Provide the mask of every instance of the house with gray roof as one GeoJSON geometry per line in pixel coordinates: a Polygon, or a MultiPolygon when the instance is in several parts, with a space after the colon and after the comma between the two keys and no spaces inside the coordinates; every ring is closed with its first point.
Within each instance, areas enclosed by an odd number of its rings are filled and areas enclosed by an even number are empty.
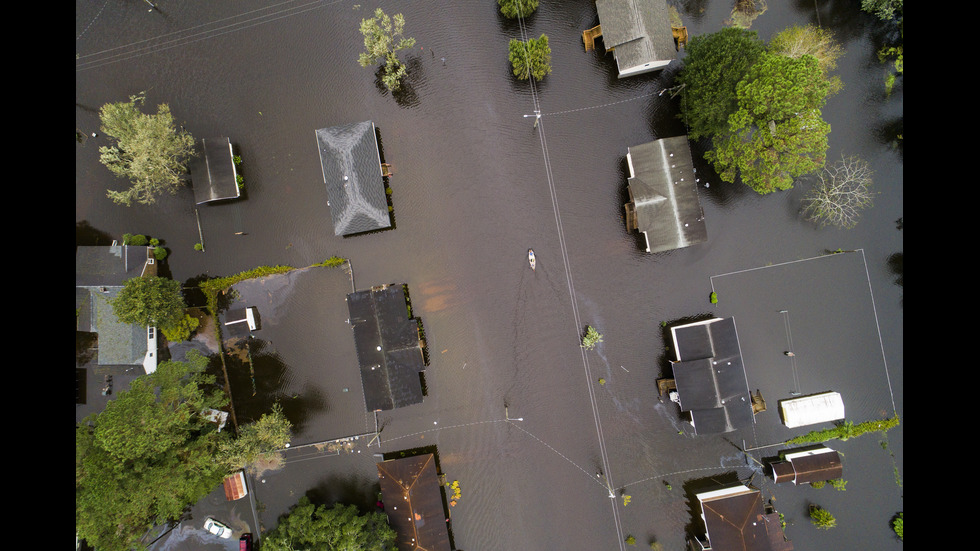
{"type": "Polygon", "coordinates": [[[240,190],[237,180],[238,176],[230,139],[226,137],[201,139],[201,154],[192,161],[191,171],[195,200],[197,204],[236,198],[240,197],[240,190]]]}
{"type": "MultiPolygon", "coordinates": [[[[619,78],[641,74],[662,69],[676,58],[677,48],[675,44],[665,0],[596,0],[596,7],[600,23],[600,32],[606,51],[612,52],[616,60],[619,78]]],[[[586,38],[587,51],[589,42],[586,38]]]]}
{"type": "Polygon", "coordinates": [[[627,231],[636,231],[644,235],[647,252],[659,252],[685,247],[706,241],[707,235],[703,212],[699,199],[690,147],[686,136],[659,139],[645,144],[627,148],[629,202],[624,205],[626,216],[627,231]]]}
{"type": "Polygon", "coordinates": [[[126,280],[135,277],[156,275],[156,264],[151,247],[120,245],[115,242],[109,246],[81,246],[76,248],[76,285],[75,292],[76,312],[76,331],[98,333],[98,366],[142,366],[147,373],[155,372],[157,363],[156,346],[156,328],[138,326],[119,322],[113,310],[111,302],[123,287],[126,280]]]}
{"type": "Polygon", "coordinates": [[[335,235],[344,236],[388,228],[392,226],[385,189],[384,175],[374,121],[365,121],[315,130],[316,137],[335,235]]]}

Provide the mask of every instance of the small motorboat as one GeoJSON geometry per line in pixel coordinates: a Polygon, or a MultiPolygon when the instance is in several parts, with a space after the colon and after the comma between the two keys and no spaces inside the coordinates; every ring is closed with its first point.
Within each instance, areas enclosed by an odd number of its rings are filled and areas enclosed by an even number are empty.
{"type": "Polygon", "coordinates": [[[531,271],[535,270],[536,263],[535,256],[533,249],[529,249],[528,252],[528,259],[530,267],[533,270],[531,271]]]}

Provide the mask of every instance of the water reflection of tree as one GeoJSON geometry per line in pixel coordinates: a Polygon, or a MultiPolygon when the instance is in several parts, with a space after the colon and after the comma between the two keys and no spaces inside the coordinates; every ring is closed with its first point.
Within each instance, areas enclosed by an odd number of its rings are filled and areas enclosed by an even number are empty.
{"type": "Polygon", "coordinates": [[[375,74],[375,85],[377,89],[382,95],[386,95],[390,92],[393,98],[399,106],[407,108],[414,107],[420,104],[420,99],[416,91],[416,85],[421,85],[424,81],[424,74],[421,59],[417,56],[412,56],[404,62],[407,72],[405,77],[401,79],[401,84],[398,90],[394,91],[389,90],[383,81],[384,71],[384,67],[379,67],[375,74]]]}

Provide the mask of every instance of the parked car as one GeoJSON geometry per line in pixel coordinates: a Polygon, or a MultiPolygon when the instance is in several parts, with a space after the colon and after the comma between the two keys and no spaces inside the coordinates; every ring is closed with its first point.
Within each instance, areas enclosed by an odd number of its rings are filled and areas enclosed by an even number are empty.
{"type": "Polygon", "coordinates": [[[252,533],[244,533],[240,538],[240,551],[252,551],[252,533]]]}
{"type": "Polygon", "coordinates": [[[222,523],[212,518],[207,518],[204,524],[204,529],[209,532],[219,537],[227,539],[231,537],[232,533],[230,528],[222,523]]]}

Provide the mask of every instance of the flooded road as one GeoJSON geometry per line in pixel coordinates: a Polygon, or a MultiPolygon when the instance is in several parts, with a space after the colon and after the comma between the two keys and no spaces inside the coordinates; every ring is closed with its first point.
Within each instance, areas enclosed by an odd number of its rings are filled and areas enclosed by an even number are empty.
{"type": "MultiPolygon", "coordinates": [[[[387,13],[403,13],[417,48],[403,56],[410,69],[405,91],[394,96],[380,87],[376,71],[356,64],[363,42],[357,24],[377,6],[347,2],[290,2],[224,1],[189,4],[161,1],[155,13],[134,0],[76,3],[76,128],[87,134],[98,131],[98,107],[146,90],[147,107],[163,102],[194,137],[229,136],[242,160],[245,196],[233,203],[195,207],[190,187],[152,207],[115,207],[104,194],[121,186],[97,160],[101,135],[76,147],[76,243],[105,244],[125,233],[141,233],[163,240],[174,280],[229,275],[261,265],[307,266],[335,255],[351,259],[356,287],[406,282],[430,346],[425,403],[384,413],[383,452],[437,444],[443,469],[464,486],[464,499],[453,511],[453,536],[458,549],[619,549],[627,533],[680,550],[696,515],[692,492],[705,479],[749,478],[757,469],[727,439],[695,437],[678,419],[676,406],[658,401],[656,384],[667,358],[660,323],[724,311],[707,303],[713,275],[808,258],[838,249],[863,250],[882,340],[862,343],[882,353],[899,415],[903,410],[903,291],[889,258],[903,251],[903,160],[887,133],[902,116],[902,90],[883,96],[884,69],[875,59],[875,20],[840,2],[775,3],[752,24],[764,40],[791,24],[818,23],[834,31],[847,52],[838,65],[845,87],[823,110],[832,128],[828,158],[859,154],[875,169],[876,204],[852,231],[813,227],[797,215],[807,184],[762,198],[743,185],[722,183],[695,153],[709,241],[686,249],[651,255],[624,229],[626,147],[686,132],[667,93],[680,64],[651,75],[616,79],[613,56],[584,50],[580,33],[598,22],[592,1],[545,3],[526,22],[528,36],[549,35],[555,71],[534,88],[511,77],[506,42],[521,35],[519,24],[500,18],[495,1],[383,2],[387,13]],[[386,163],[390,163],[394,230],[345,238],[334,236],[316,149],[315,129],[365,120],[376,122],[386,163]],[[578,347],[586,324],[597,328],[605,338],[593,352],[578,347]],[[527,248],[536,251],[536,271],[527,268],[527,248]],[[543,113],[536,129],[530,117],[536,107],[543,113]],[[193,251],[202,234],[206,252],[193,251]],[[624,508],[620,489],[633,497],[624,508]]],[[[848,492],[808,494],[801,488],[766,487],[790,523],[786,533],[800,549],[898,548],[887,521],[904,506],[892,469],[903,472],[901,427],[889,433],[887,452],[870,436],[843,444],[848,492]],[[819,534],[804,516],[807,500],[823,503],[838,518],[838,528],[819,534]]],[[[677,4],[691,35],[717,31],[729,16],[731,4],[715,0],[677,4]]],[[[882,371],[850,374],[879,390],[882,371]]],[[[831,311],[829,296],[811,308],[831,311]]]]}

